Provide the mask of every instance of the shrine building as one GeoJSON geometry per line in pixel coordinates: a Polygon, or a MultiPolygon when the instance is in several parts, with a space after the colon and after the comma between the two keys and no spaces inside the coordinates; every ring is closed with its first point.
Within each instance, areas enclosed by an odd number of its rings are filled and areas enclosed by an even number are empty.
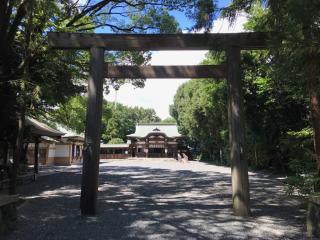
{"type": "Polygon", "coordinates": [[[153,123],[155,124],[139,124],[136,126],[136,130],[134,134],[127,135],[128,139],[131,140],[131,152],[133,157],[165,157],[163,158],[170,157],[176,158],[178,153],[178,149],[179,143],[184,137],[178,132],[177,125],[175,124],[153,123]]]}
{"type": "Polygon", "coordinates": [[[182,141],[185,137],[178,132],[177,124],[157,123],[150,123],[146,124],[137,124],[135,132],[127,136],[128,140],[126,144],[101,144],[101,149],[100,158],[104,159],[137,157],[142,158],[177,158],[178,153],[182,146],[182,141]]]}

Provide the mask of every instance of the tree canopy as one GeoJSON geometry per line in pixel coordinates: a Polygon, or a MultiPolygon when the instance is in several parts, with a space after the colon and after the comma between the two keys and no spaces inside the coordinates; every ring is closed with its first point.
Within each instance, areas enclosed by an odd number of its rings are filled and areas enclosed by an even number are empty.
{"type": "Polygon", "coordinates": [[[294,84],[301,86],[307,86],[309,96],[310,120],[313,129],[315,156],[318,171],[320,171],[320,113],[318,95],[318,83],[320,74],[319,61],[320,57],[319,44],[320,26],[319,28],[320,17],[319,13],[320,9],[319,1],[314,0],[308,1],[299,0],[293,1],[289,0],[281,1],[275,1],[235,0],[224,12],[225,15],[234,20],[239,10],[244,10],[252,15],[250,26],[252,30],[259,31],[271,31],[272,33],[270,56],[270,63],[272,66],[274,79],[287,85],[294,84]]]}
{"type": "MultiPolygon", "coordinates": [[[[14,162],[10,192],[15,193],[14,183],[23,144],[25,115],[43,117],[60,104],[65,103],[71,97],[85,91],[85,81],[88,68],[88,53],[79,51],[61,52],[48,50],[47,37],[47,31],[74,32],[92,32],[96,29],[120,33],[127,32],[170,33],[180,31],[179,25],[170,12],[174,10],[182,12],[195,22],[193,29],[210,28],[214,15],[215,4],[211,0],[183,1],[170,0],[142,1],[131,1],[89,0],[85,1],[71,0],[45,0],[41,1],[33,0],[2,0],[0,4],[0,111],[1,117],[0,122],[0,151],[2,151],[2,143],[9,142],[11,147],[15,149],[14,156],[14,162]]],[[[115,63],[120,62],[124,64],[146,64],[150,59],[150,52],[109,52],[105,57],[106,61],[115,63]]],[[[117,89],[127,80],[108,79],[106,90],[111,86],[117,89]]],[[[129,82],[138,87],[144,87],[144,79],[134,79],[129,82]]]]}
{"type": "MultiPolygon", "coordinates": [[[[242,51],[241,57],[242,65],[242,79],[244,86],[244,99],[246,134],[246,154],[250,167],[261,168],[270,168],[274,170],[294,174],[288,180],[292,186],[297,187],[304,193],[315,191],[319,181],[318,174],[313,174],[317,168],[316,161],[319,168],[317,140],[319,136],[318,125],[320,121],[318,117],[319,110],[318,95],[320,90],[318,85],[319,77],[319,37],[319,5],[318,1],[247,1],[237,0],[224,10],[224,15],[233,20],[240,11],[247,11],[249,20],[245,28],[255,31],[267,31],[272,32],[269,50],[261,51],[242,51]]],[[[221,163],[220,157],[228,163],[228,148],[226,120],[222,123],[214,117],[218,115],[219,111],[209,113],[205,107],[211,105],[209,109],[213,110],[217,104],[221,104],[221,109],[225,109],[221,116],[225,116],[227,108],[225,99],[225,95],[217,95],[220,82],[215,80],[205,80],[201,79],[188,81],[177,91],[171,111],[172,115],[177,121],[182,131],[190,137],[190,145],[199,149],[201,155],[208,159],[221,163]],[[209,127],[205,125],[208,121],[208,115],[214,120],[209,127]],[[209,129],[215,133],[208,138],[208,133],[204,129],[209,129]],[[205,98],[207,89],[213,89],[208,92],[210,97],[205,98]],[[222,145],[215,141],[221,137],[222,145]],[[202,95],[198,94],[199,89],[202,89],[202,95]],[[208,151],[216,153],[209,156],[208,151]]],[[[205,62],[210,62],[210,55],[205,62]]]]}
{"type": "MultiPolygon", "coordinates": [[[[159,122],[161,119],[156,114],[155,109],[147,109],[140,107],[128,107],[120,103],[108,102],[104,101],[103,104],[102,125],[103,123],[102,132],[102,139],[105,143],[116,141],[113,139],[122,139],[122,141],[126,141],[127,139],[126,135],[134,133],[136,124],[141,123],[159,122]]],[[[57,123],[79,134],[84,133],[85,127],[86,105],[87,101],[86,97],[80,96],[74,96],[69,101],[64,104],[59,105],[59,107],[50,112],[50,122],[53,124],[57,123]]]]}
{"type": "MultiPolygon", "coordinates": [[[[181,32],[179,24],[171,11],[180,11],[193,21],[193,26],[189,30],[209,30],[218,11],[215,0],[170,0],[134,1],[90,0],[83,1],[73,0],[14,0],[2,0],[0,4],[0,105],[0,152],[4,143],[9,143],[14,150],[13,183],[21,156],[21,150],[24,144],[24,117],[29,115],[44,119],[48,118],[66,126],[79,133],[84,131],[86,97],[82,97],[86,89],[86,81],[88,69],[88,53],[81,51],[51,51],[47,46],[47,31],[76,32],[94,32],[95,30],[120,33],[168,33],[181,32]]],[[[271,31],[270,50],[256,52],[242,51],[242,79],[244,83],[245,116],[246,120],[247,156],[251,167],[280,169],[296,174],[299,178],[297,182],[304,183],[303,176],[314,177],[320,172],[320,113],[318,96],[319,92],[320,60],[320,14],[320,5],[318,0],[286,0],[282,1],[270,0],[234,0],[222,11],[224,16],[234,20],[239,12],[248,12],[249,20],[246,26],[249,31],[271,31]],[[318,173],[312,175],[316,168],[318,173]]],[[[210,159],[222,163],[228,163],[228,137],[226,107],[226,89],[225,82],[212,79],[199,79],[190,81],[179,88],[170,111],[181,131],[189,137],[190,145],[206,159],[210,159]]],[[[132,132],[136,123],[161,121],[152,109],[130,108],[118,103],[103,103],[103,124],[102,137],[105,142],[118,142],[126,140],[126,135],[132,132]]],[[[107,52],[104,60],[114,64],[137,65],[147,64],[151,56],[151,52],[107,52]]],[[[124,83],[129,82],[137,87],[143,87],[145,79],[107,79],[105,93],[112,87],[118,90],[124,83]]],[[[208,56],[204,63],[222,63],[225,56],[213,54],[208,56]]],[[[163,122],[175,122],[171,118],[163,122]]],[[[310,184],[305,189],[311,189],[310,184]]]]}

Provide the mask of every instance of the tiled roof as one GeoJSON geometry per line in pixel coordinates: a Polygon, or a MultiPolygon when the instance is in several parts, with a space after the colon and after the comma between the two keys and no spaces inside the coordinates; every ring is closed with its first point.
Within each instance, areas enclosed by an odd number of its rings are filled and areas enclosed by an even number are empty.
{"type": "Polygon", "coordinates": [[[82,134],[71,134],[69,133],[68,135],[68,133],[62,137],[62,141],[65,142],[73,142],[75,141],[80,142],[84,142],[84,135],[82,134]]]}
{"type": "Polygon", "coordinates": [[[140,124],[136,125],[136,129],[135,133],[126,136],[131,137],[138,137],[140,138],[145,137],[150,134],[155,133],[153,134],[161,133],[165,135],[170,138],[181,137],[183,136],[178,132],[177,124],[153,123],[149,123],[151,124],[140,124]]]}
{"type": "Polygon", "coordinates": [[[125,143],[123,144],[102,144],[101,142],[100,147],[101,148],[129,148],[129,144],[125,143]]]}
{"type": "Polygon", "coordinates": [[[29,127],[30,127],[30,132],[35,135],[41,136],[54,137],[60,137],[65,134],[66,133],[64,133],[52,128],[45,124],[35,119],[30,117],[26,117],[25,121],[25,125],[29,127]]]}

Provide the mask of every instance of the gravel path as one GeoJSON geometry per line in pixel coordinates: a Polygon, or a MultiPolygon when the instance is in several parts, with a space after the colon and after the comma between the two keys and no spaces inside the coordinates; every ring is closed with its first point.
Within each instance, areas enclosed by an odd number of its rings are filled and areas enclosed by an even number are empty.
{"type": "Polygon", "coordinates": [[[100,212],[94,217],[81,217],[79,209],[79,202],[81,174],[81,166],[73,166],[56,169],[49,175],[40,177],[35,183],[23,186],[19,190],[20,194],[27,200],[19,207],[18,229],[5,238],[9,240],[82,239],[172,239],[176,240],[184,239],[305,239],[305,211],[300,206],[299,202],[285,197],[282,184],[280,179],[257,173],[250,173],[250,179],[253,216],[247,219],[233,216],[231,208],[231,192],[230,169],[197,162],[181,163],[173,161],[152,159],[143,161],[129,160],[106,162],[100,165],[100,180],[98,207],[100,212]]]}

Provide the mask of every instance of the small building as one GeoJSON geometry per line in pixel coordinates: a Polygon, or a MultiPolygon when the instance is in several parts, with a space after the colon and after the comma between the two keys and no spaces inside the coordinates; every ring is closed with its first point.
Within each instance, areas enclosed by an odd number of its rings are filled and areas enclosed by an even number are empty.
{"type": "Polygon", "coordinates": [[[26,150],[26,156],[28,164],[34,164],[36,169],[39,163],[44,165],[49,164],[53,161],[54,157],[54,153],[53,153],[52,149],[57,141],[58,142],[65,133],[52,128],[45,124],[35,119],[30,117],[26,117],[25,122],[25,129],[26,135],[24,143],[26,150]]]}
{"type": "Polygon", "coordinates": [[[82,153],[84,141],[84,136],[70,133],[65,135],[61,138],[61,140],[54,144],[54,159],[53,164],[58,165],[68,165],[80,163],[82,162],[82,153]]]}
{"type": "Polygon", "coordinates": [[[26,139],[27,149],[26,155],[28,164],[35,164],[35,161],[43,165],[69,165],[82,162],[82,151],[84,140],[83,136],[71,133],[66,134],[50,127],[47,125],[32,118],[28,117],[26,119],[26,128],[28,129],[29,135],[28,139],[26,139]],[[37,153],[38,158],[35,157],[36,153],[37,153]]]}

